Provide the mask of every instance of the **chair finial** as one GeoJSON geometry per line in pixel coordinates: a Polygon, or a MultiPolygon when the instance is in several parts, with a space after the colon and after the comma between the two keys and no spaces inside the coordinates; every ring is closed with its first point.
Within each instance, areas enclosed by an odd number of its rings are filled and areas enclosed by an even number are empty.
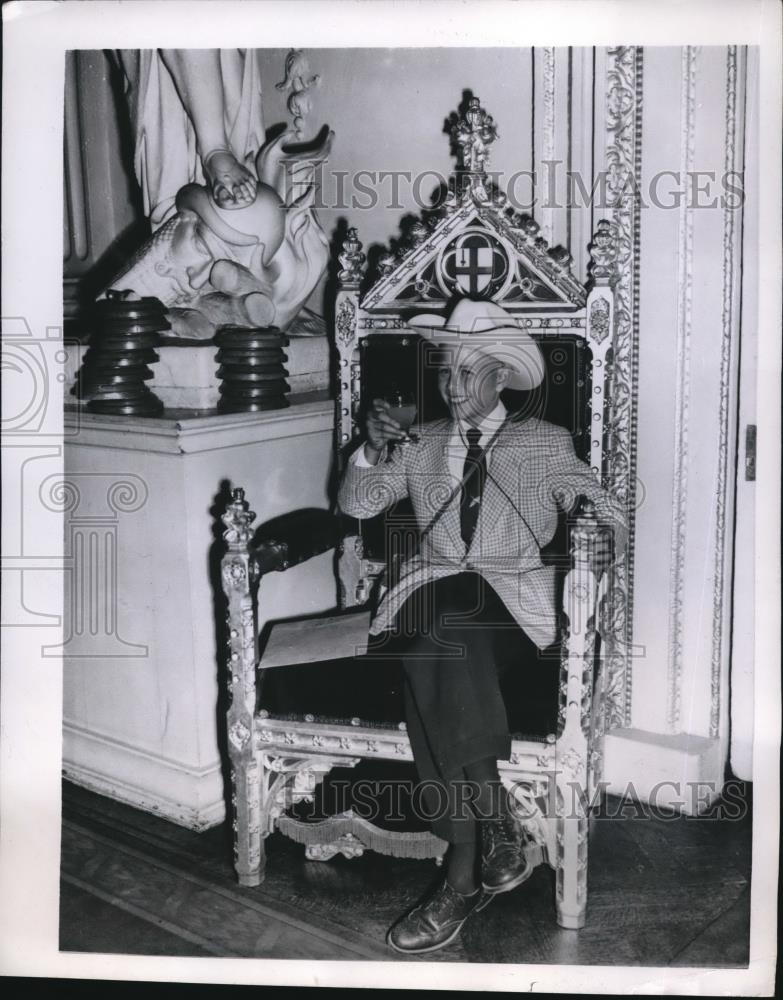
{"type": "Polygon", "coordinates": [[[462,116],[452,128],[451,133],[454,140],[461,150],[463,169],[469,173],[483,175],[489,159],[489,147],[498,137],[497,127],[493,119],[480,104],[479,97],[470,97],[467,108],[462,116]]]}
{"type": "Polygon", "coordinates": [[[222,535],[230,550],[245,548],[250,540],[251,532],[250,526],[255,519],[256,515],[254,511],[249,510],[249,505],[245,499],[245,490],[239,487],[232,490],[232,500],[221,517],[226,529],[222,535]]]}
{"type": "Polygon", "coordinates": [[[342,244],[342,250],[338,257],[340,268],[338,275],[338,280],[341,286],[345,287],[358,286],[362,277],[366,256],[362,251],[363,245],[358,238],[357,229],[350,227],[342,244]]]}

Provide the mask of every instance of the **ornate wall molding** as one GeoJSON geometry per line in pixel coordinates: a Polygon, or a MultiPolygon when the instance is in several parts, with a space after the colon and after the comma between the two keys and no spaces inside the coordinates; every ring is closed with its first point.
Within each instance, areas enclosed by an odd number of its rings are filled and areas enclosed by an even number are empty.
{"type": "MultiPolygon", "coordinates": [[[[677,310],[675,414],[670,579],[669,638],[669,655],[667,685],[667,723],[672,732],[678,731],[680,721],[683,644],[683,599],[686,553],[686,522],[688,483],[688,444],[690,389],[690,367],[693,285],[693,241],[694,211],[687,199],[682,199],[679,208],[677,310]]],[[[684,46],[682,52],[682,71],[680,119],[681,131],[680,176],[687,177],[693,169],[695,133],[694,128],[698,47],[684,46]]]]}
{"type": "MultiPolygon", "coordinates": [[[[724,209],[723,232],[722,309],[720,353],[718,468],[716,487],[716,501],[712,630],[710,737],[718,737],[720,729],[722,676],[724,667],[727,586],[727,539],[731,429],[731,401],[732,359],[738,334],[738,296],[737,292],[738,236],[741,232],[741,211],[726,205],[724,209]]],[[[738,46],[727,46],[725,125],[725,172],[741,170],[743,157],[738,138],[737,106],[738,102],[738,46]]]]}
{"type": "MultiPolygon", "coordinates": [[[[543,113],[542,120],[542,161],[554,162],[556,149],[555,132],[555,48],[545,47],[541,49],[542,57],[543,88],[542,99],[543,113]]],[[[542,226],[546,237],[550,243],[554,241],[553,210],[551,206],[556,196],[556,192],[553,188],[551,170],[544,168],[541,173],[541,198],[545,207],[542,212],[542,226]]]]}
{"type": "Polygon", "coordinates": [[[631,665],[637,442],[640,236],[639,200],[641,171],[643,48],[635,46],[610,47],[607,54],[606,148],[607,194],[617,232],[617,263],[619,276],[616,287],[615,328],[611,364],[611,395],[607,417],[608,443],[605,482],[627,509],[630,533],[626,557],[614,566],[609,589],[609,637],[606,654],[607,676],[607,728],[631,725],[631,665]]]}

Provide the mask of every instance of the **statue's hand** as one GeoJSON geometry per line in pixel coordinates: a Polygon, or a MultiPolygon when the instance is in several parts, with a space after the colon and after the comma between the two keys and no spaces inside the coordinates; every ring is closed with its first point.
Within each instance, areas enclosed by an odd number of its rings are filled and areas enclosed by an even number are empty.
{"type": "Polygon", "coordinates": [[[247,267],[226,259],[222,259],[215,262],[211,269],[209,279],[212,289],[232,296],[241,296],[256,292],[261,292],[269,295],[272,291],[272,286],[255,275],[247,267]]]}
{"type": "Polygon", "coordinates": [[[244,266],[228,260],[222,260],[215,263],[210,274],[210,283],[213,288],[234,300],[234,308],[241,313],[241,322],[249,326],[268,326],[273,324],[275,317],[275,306],[271,297],[272,286],[260,279],[244,266]]]}

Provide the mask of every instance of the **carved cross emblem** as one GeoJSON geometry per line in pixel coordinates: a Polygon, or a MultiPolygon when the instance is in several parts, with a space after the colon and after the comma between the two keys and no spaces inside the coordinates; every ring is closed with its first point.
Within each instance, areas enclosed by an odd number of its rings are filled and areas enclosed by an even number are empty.
{"type": "Polygon", "coordinates": [[[487,233],[474,230],[469,230],[461,235],[448,247],[443,256],[442,265],[443,279],[452,288],[455,284],[461,293],[473,297],[491,295],[504,280],[508,271],[508,260],[500,243],[487,233]]]}

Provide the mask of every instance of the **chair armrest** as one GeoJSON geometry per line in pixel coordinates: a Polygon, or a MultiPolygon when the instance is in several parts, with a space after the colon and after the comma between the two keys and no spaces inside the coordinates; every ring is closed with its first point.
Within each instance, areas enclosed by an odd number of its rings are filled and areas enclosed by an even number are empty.
{"type": "Polygon", "coordinates": [[[273,571],[281,571],[335,548],[342,536],[340,517],[322,509],[303,509],[282,515],[267,523],[259,529],[249,548],[250,559],[260,575],[273,571]]]}

